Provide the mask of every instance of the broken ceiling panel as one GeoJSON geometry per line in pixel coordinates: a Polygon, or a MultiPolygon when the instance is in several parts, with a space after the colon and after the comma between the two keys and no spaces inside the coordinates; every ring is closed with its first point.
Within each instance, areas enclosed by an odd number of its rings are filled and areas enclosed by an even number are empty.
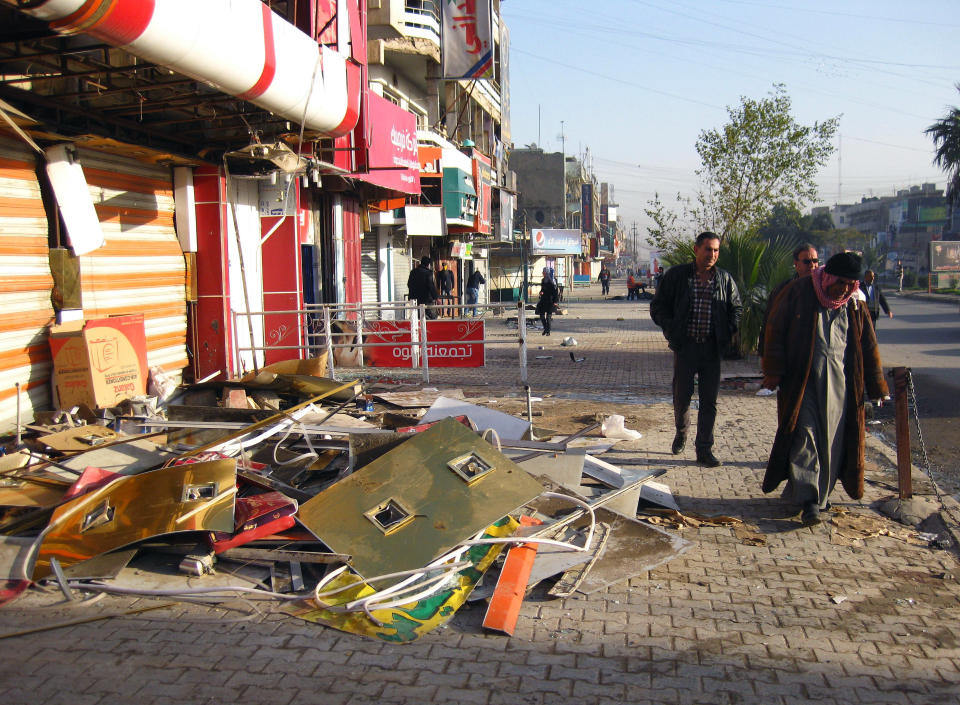
{"type": "Polygon", "coordinates": [[[438,397],[421,419],[422,422],[434,421],[453,416],[466,416],[481,430],[493,428],[502,440],[525,439],[530,439],[530,423],[526,421],[499,411],[469,403],[463,400],[453,399],[445,397],[438,397]]]}
{"type": "Polygon", "coordinates": [[[454,419],[445,419],[325,490],[301,506],[298,519],[333,551],[354,556],[350,564],[364,577],[420,568],[540,494],[544,489],[528,473],[454,419]]]}

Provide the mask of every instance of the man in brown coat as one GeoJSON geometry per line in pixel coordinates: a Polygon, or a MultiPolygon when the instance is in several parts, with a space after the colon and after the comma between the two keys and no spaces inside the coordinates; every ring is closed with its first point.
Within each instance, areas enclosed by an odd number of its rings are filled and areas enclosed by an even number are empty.
{"type": "Polygon", "coordinates": [[[877,400],[888,395],[875,334],[867,308],[854,296],[862,270],[862,259],[854,253],[845,252],[832,256],[825,267],[792,282],[778,296],[768,318],[762,362],[764,388],[778,389],[778,426],[762,487],[765,493],[773,491],[787,478],[794,502],[802,507],[801,519],[805,525],[817,524],[838,478],[851,498],[861,499],[863,492],[865,418],[864,397],[877,400]]]}

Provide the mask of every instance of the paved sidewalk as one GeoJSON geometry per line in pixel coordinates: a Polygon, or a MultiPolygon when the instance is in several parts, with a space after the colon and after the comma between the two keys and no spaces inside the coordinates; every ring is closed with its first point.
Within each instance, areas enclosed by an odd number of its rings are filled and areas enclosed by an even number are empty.
{"type": "MultiPolygon", "coordinates": [[[[0,640],[0,702],[6,704],[220,703],[335,704],[462,703],[528,705],[552,703],[685,703],[696,704],[881,703],[942,705],[960,701],[960,574],[953,554],[881,534],[854,546],[836,543],[829,524],[804,529],[776,496],[762,496],[759,487],[775,423],[775,398],[724,388],[719,403],[717,455],[727,464],[714,470],[693,465],[693,450],[671,456],[672,414],[668,396],[671,357],[643,302],[586,300],[568,303],[543,351],[531,349],[531,385],[535,393],[611,399],[611,409],[630,408],[644,420],[644,438],[620,445],[603,457],[611,462],[670,469],[665,478],[683,511],[737,517],[763,535],[763,545],[752,545],[730,527],[705,525],[682,531],[695,545],[689,552],[643,576],[586,598],[525,600],[514,637],[483,633],[483,607],[462,608],[449,625],[405,647],[363,639],[276,614],[246,618],[239,612],[198,605],[183,605],[0,640]],[[558,343],[566,335],[577,337],[576,364],[558,343]]],[[[39,625],[153,605],[152,601],[106,597],[90,607],[58,608],[59,594],[31,595],[0,612],[0,634],[39,625]]],[[[879,518],[869,505],[895,491],[896,475],[889,455],[870,439],[867,497],[853,503],[837,488],[834,506],[879,518]]],[[[492,364],[483,373],[438,371],[432,384],[460,386],[469,394],[518,393],[509,365],[498,372],[492,364]]],[[[754,373],[755,361],[725,364],[726,374],[754,373]]],[[[916,492],[931,493],[930,483],[917,476],[916,492]]],[[[517,350],[507,333],[504,349],[517,350]]]]}

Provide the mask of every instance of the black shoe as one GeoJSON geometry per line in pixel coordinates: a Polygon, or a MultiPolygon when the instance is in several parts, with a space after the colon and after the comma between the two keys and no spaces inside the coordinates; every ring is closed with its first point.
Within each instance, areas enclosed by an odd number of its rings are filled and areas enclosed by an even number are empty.
{"type": "Polygon", "coordinates": [[[819,507],[816,502],[810,502],[805,504],[801,515],[801,523],[805,526],[812,526],[820,523],[821,519],[819,507]]]}
{"type": "Polygon", "coordinates": [[[686,435],[682,432],[678,431],[675,436],[672,446],[672,454],[677,455],[681,453],[685,445],[686,439],[686,435]]]}
{"type": "Polygon", "coordinates": [[[697,451],[697,463],[703,466],[710,467],[718,467],[722,465],[721,461],[715,457],[711,450],[697,451]]]}

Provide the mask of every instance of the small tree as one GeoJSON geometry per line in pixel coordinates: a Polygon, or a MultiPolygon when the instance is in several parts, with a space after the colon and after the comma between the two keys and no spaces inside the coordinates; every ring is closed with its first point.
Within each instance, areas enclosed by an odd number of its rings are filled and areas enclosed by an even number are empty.
{"type": "Polygon", "coordinates": [[[647,207],[643,209],[645,213],[654,223],[646,227],[648,234],[646,241],[651,247],[662,252],[666,252],[672,249],[675,241],[681,238],[680,232],[677,226],[677,215],[666,206],[659,198],[659,194],[655,192],[655,197],[647,202],[647,207]]]}
{"type": "Polygon", "coordinates": [[[695,145],[703,165],[697,172],[703,181],[694,212],[696,220],[719,234],[722,240],[738,229],[743,232],[752,231],[761,223],[776,202],[799,209],[806,203],[814,201],[818,195],[814,178],[833,151],[832,139],[838,128],[840,118],[833,118],[807,126],[799,124],[791,115],[791,101],[783,84],[775,84],[768,98],[757,100],[742,97],[738,108],[728,108],[729,122],[720,129],[702,130],[695,145]]]}

